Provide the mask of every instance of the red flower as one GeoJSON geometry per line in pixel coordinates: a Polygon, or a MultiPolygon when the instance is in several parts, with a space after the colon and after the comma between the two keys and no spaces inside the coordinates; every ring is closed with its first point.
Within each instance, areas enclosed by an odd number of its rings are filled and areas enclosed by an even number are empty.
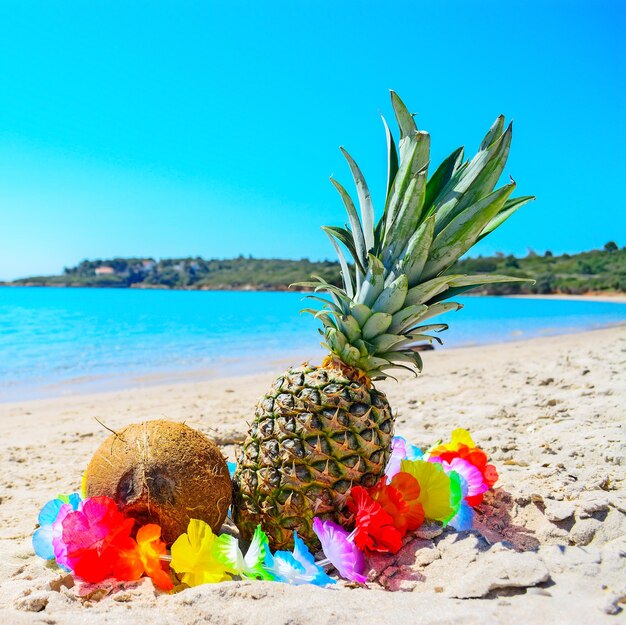
{"type": "Polygon", "coordinates": [[[354,542],[360,550],[394,553],[398,552],[402,545],[402,533],[395,527],[392,516],[384,510],[380,504],[372,499],[364,487],[356,486],[351,489],[351,495],[348,501],[348,506],[355,516],[354,542]]]}

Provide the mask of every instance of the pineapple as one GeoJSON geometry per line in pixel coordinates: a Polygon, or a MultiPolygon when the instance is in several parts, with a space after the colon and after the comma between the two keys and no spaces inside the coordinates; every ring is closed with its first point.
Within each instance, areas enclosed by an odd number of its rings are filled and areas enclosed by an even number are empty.
{"type": "Polygon", "coordinates": [[[243,537],[249,539],[259,523],[268,534],[272,548],[291,548],[295,529],[311,547],[318,543],[311,527],[315,515],[341,523],[349,521],[344,505],[352,485],[373,486],[384,473],[394,429],[393,413],[385,394],[374,387],[372,381],[386,378],[394,368],[422,371],[422,359],[414,348],[423,342],[442,341],[430,333],[445,330],[448,325],[429,322],[434,317],[462,306],[446,300],[474,287],[488,283],[520,280],[502,275],[463,275],[446,273],[456,260],[533,197],[510,198],[516,184],[512,181],[493,191],[506,163],[512,135],[511,124],[506,129],[503,115],[496,119],[473,158],[465,162],[463,148],[456,149],[428,179],[430,136],[416,127],[413,117],[394,91],[390,97],[400,132],[398,148],[383,117],[388,147],[388,172],[386,202],[381,219],[375,224],[371,196],[362,173],[350,155],[342,149],[354,179],[360,207],[360,217],[346,188],[331,178],[348,212],[349,227],[323,227],[339,258],[343,285],[342,289],[319,278],[304,284],[329,297],[308,296],[323,303],[322,310],[308,310],[321,321],[328,355],[320,367],[308,364],[285,371],[257,404],[254,421],[239,453],[234,482],[234,519],[243,537]],[[340,245],[351,254],[350,263],[340,245]]]}

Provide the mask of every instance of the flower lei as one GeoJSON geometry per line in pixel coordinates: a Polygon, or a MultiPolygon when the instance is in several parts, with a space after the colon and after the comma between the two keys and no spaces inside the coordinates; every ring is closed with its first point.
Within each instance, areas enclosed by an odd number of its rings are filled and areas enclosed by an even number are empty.
{"type": "Polygon", "coordinates": [[[332,565],[343,579],[361,584],[365,583],[365,556],[375,552],[396,554],[402,546],[406,534],[419,528],[427,519],[463,532],[472,528],[475,508],[498,479],[497,471],[465,429],[455,429],[448,443],[440,443],[425,452],[399,437],[392,439],[392,453],[383,478],[372,487],[353,486],[346,503],[354,518],[353,527],[346,529],[331,521],[316,517],[312,526],[321,543],[324,559],[317,561],[295,531],[293,551],[270,551],[266,534],[258,526],[244,556],[236,538],[228,534],[215,535],[207,523],[192,518],[185,534],[178,537],[168,553],[158,524],[145,524],[134,533],[136,520],[124,516],[113,500],[107,497],[82,498],[80,494],[62,495],[42,507],[32,541],[35,553],[46,560],[55,560],[58,566],[84,582],[98,583],[111,578],[120,581],[138,580],[144,575],[150,577],[155,587],[167,592],[174,590],[173,571],[184,588],[233,579],[253,579],[323,586],[337,582],[324,569],[332,565]]]}

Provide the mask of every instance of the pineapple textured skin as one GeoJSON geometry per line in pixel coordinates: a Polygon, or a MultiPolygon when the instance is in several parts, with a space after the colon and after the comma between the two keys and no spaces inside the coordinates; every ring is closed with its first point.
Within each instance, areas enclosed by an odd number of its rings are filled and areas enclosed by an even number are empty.
{"type": "Polygon", "coordinates": [[[310,546],[318,544],[311,526],[315,515],[342,524],[346,522],[345,499],[352,485],[373,486],[382,476],[389,457],[390,442],[393,435],[393,421],[389,404],[384,393],[357,379],[351,379],[339,368],[325,368],[306,364],[297,368],[291,368],[277,378],[268,392],[257,404],[254,420],[237,458],[238,464],[235,476],[234,519],[244,539],[250,539],[258,523],[268,534],[273,549],[292,548],[294,529],[310,546]]]}

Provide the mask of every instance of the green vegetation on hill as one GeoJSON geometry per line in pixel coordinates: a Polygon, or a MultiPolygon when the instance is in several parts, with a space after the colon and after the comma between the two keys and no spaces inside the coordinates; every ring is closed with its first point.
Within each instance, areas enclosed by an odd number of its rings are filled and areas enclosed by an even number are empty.
{"type": "Polygon", "coordinates": [[[530,252],[525,258],[518,258],[501,254],[491,257],[466,258],[460,261],[451,269],[450,273],[493,273],[532,278],[536,283],[507,283],[490,285],[480,291],[489,294],[549,294],[553,293],[576,294],[603,291],[626,292],[626,248],[618,249],[614,242],[608,242],[603,250],[594,250],[571,255],[565,254],[556,257],[549,251],[542,256],[530,252]]]}
{"type": "MultiPolygon", "coordinates": [[[[329,261],[313,262],[306,260],[259,259],[240,256],[229,260],[193,258],[171,259],[118,258],[107,260],[83,261],[75,267],[65,269],[62,276],[36,277],[14,281],[15,285],[111,287],[284,290],[294,282],[309,280],[313,273],[334,284],[340,281],[338,263],[329,261]]],[[[493,256],[462,259],[450,269],[450,273],[496,273],[531,278],[535,283],[511,283],[487,285],[478,292],[486,294],[544,294],[555,293],[578,294],[601,291],[626,292],[626,248],[620,249],[611,241],[602,249],[570,255],[553,256],[549,251],[540,256],[532,252],[522,258],[500,254],[493,256]]]]}

